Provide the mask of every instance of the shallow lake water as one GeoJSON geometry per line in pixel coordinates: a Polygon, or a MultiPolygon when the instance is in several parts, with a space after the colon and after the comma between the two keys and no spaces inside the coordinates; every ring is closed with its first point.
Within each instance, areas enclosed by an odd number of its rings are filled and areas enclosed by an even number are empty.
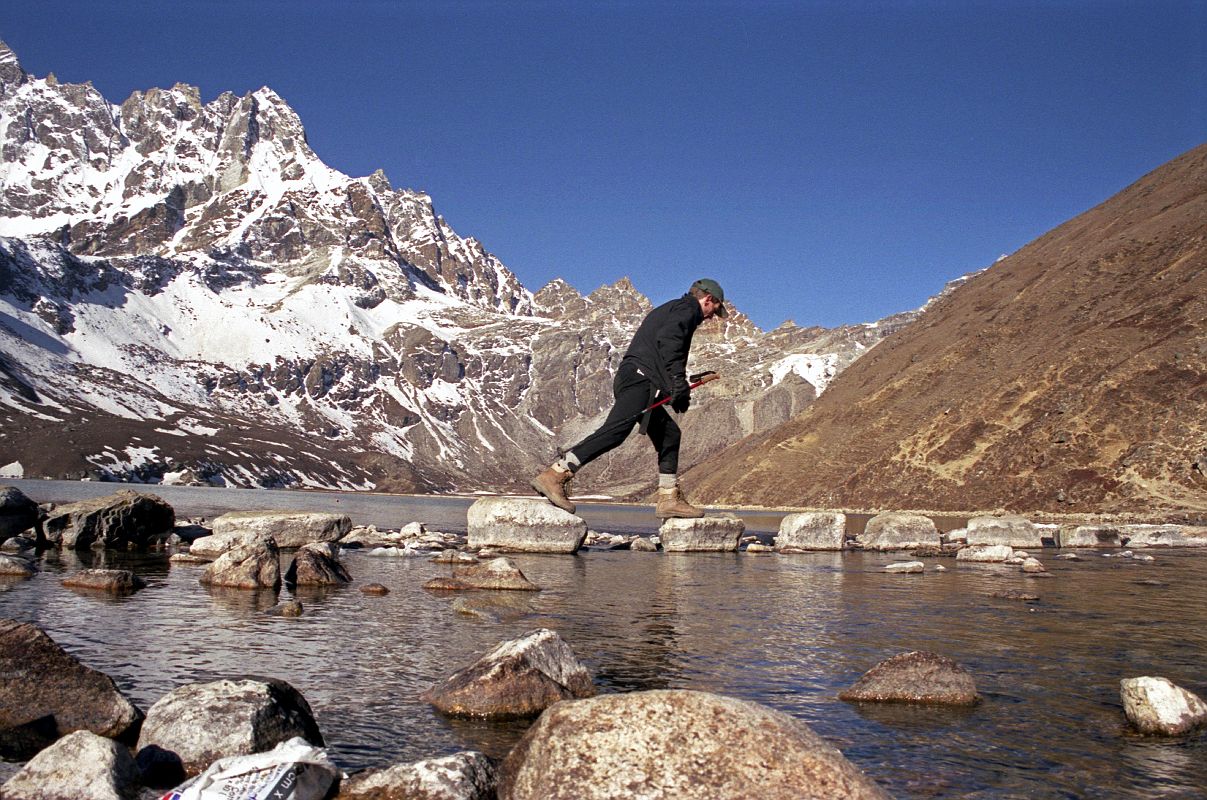
{"type": "MultiPolygon", "coordinates": [[[[0,616],[36,623],[85,663],[108,674],[144,711],[175,686],[245,673],[286,679],[308,698],[336,762],[347,771],[472,749],[502,757],[527,725],[448,720],[417,699],[421,692],[502,641],[541,626],[557,630],[592,671],[601,693],[676,687],[712,691],[764,703],[802,719],[898,798],[1207,798],[1207,732],[1167,739],[1138,736],[1126,724],[1119,697],[1120,678],[1158,674],[1207,697],[1207,553],[1153,549],[1151,564],[1081,550],[1081,562],[1056,560],[1051,549],[1039,554],[1052,577],[1028,578],[1014,568],[958,564],[952,559],[928,559],[924,575],[885,574],[881,568],[901,554],[677,554],[592,550],[569,556],[514,555],[515,562],[545,591],[534,593],[483,592],[461,595],[486,613],[486,619],[458,614],[452,596],[424,591],[422,583],[450,569],[421,559],[383,558],[352,550],[343,556],[356,583],[332,590],[271,593],[209,589],[196,582],[202,567],[169,564],[165,555],[47,553],[34,579],[0,582],[0,616]],[[847,704],[835,696],[883,658],[919,648],[953,657],[973,673],[984,701],[972,709],[847,704]],[[133,567],[150,585],[133,596],[117,599],[61,587],[61,577],[84,566],[133,567]],[[295,595],[305,606],[304,616],[292,620],[257,613],[295,595]],[[1035,602],[991,598],[990,593],[1014,589],[1040,595],[1035,602]],[[385,597],[365,596],[356,588],[372,581],[391,587],[385,597]]],[[[641,529],[619,520],[612,529],[641,529]]]]}

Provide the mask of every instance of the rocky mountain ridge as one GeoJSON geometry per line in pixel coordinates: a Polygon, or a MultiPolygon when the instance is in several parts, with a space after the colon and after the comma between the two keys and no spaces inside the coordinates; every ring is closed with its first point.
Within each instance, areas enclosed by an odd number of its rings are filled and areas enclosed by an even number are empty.
{"type": "Polygon", "coordinates": [[[716,502],[869,509],[902,507],[938,511],[992,510],[1113,513],[1200,519],[1207,508],[1207,145],[1201,145],[1151,172],[1100,205],[1067,222],[954,289],[838,377],[816,404],[784,425],[746,439],[723,456],[700,463],[688,477],[689,486],[716,502]]]}
{"type": "MultiPolygon", "coordinates": [[[[310,150],[298,115],[269,88],[203,103],[195,86],[138,92],[115,106],[90,86],[29,76],[6,45],[0,48],[0,471],[31,476],[210,482],[246,486],[316,486],[394,491],[491,491],[525,489],[527,475],[593,427],[610,405],[610,379],[635,326],[652,304],[625,279],[584,296],[559,280],[533,294],[477,240],[461,237],[436,213],[430,196],[393,188],[382,173],[354,179],[329,168],[310,150]]],[[[692,363],[727,376],[706,388],[686,419],[685,465],[736,439],[785,421],[808,405],[838,372],[911,316],[833,330],[786,325],[765,334],[734,308],[730,317],[698,332],[692,363]]],[[[655,480],[648,444],[635,438],[582,476],[576,489],[627,496],[643,493],[655,480]]]]}

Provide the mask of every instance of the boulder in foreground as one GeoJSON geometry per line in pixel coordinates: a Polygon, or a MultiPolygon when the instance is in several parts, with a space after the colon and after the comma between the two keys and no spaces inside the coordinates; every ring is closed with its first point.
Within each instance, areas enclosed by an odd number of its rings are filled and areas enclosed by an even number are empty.
{"type": "Polygon", "coordinates": [[[357,773],[341,783],[339,800],[494,800],[497,780],[497,767],[494,761],[484,754],[473,751],[464,751],[449,756],[396,765],[382,769],[372,769],[357,773]]]}
{"type": "Polygon", "coordinates": [[[86,730],[108,738],[132,739],[143,716],[142,712],[119,691],[111,678],[84,665],[65,651],[44,632],[33,625],[3,618],[0,622],[0,699],[0,756],[14,760],[25,760],[61,736],[79,730],[86,730]]]}
{"type": "Polygon", "coordinates": [[[501,643],[477,661],[456,672],[441,684],[424,692],[420,698],[449,715],[495,719],[531,718],[558,701],[592,696],[595,692],[590,673],[576,657],[570,647],[555,631],[538,628],[519,638],[501,643]]]}
{"type": "Polygon", "coordinates": [[[554,506],[544,499],[488,497],[476,500],[467,511],[468,538],[467,545],[472,550],[486,547],[515,552],[574,553],[582,546],[587,534],[587,525],[583,519],[554,506]]]}
{"type": "Polygon", "coordinates": [[[300,737],[317,747],[325,744],[310,707],[300,693],[285,681],[257,678],[240,678],[181,686],[166,695],[151,707],[139,735],[137,761],[149,786],[174,785],[186,776],[199,774],[221,757],[265,752],[294,737],[300,737]]]}
{"type": "Polygon", "coordinates": [[[865,550],[896,550],[907,549],[911,550],[923,547],[941,547],[940,535],[933,521],[928,517],[922,515],[894,512],[888,512],[877,515],[868,521],[864,531],[856,537],[857,544],[865,550]]]}
{"type": "Polygon", "coordinates": [[[707,516],[698,518],[671,518],[664,521],[659,530],[663,550],[667,552],[736,552],[739,548],[741,538],[745,530],[743,521],[731,516],[707,516]]]}
{"type": "Polygon", "coordinates": [[[717,798],[758,798],[762,800],[800,800],[804,798],[835,800],[883,800],[890,796],[801,721],[766,706],[704,692],[681,690],[655,690],[608,695],[558,704],[547,709],[513,749],[500,768],[498,800],[600,800],[616,798],[641,798],[645,800],[713,800],[717,798]]]}
{"type": "Polygon", "coordinates": [[[878,664],[862,676],[853,686],[839,694],[839,698],[846,701],[867,702],[900,702],[968,706],[976,704],[980,700],[972,675],[952,659],[928,651],[913,651],[894,656],[878,664]]]}
{"type": "Polygon", "coordinates": [[[782,520],[775,541],[775,548],[782,553],[788,553],[814,551],[833,551],[845,549],[846,515],[838,512],[806,512],[786,515],[782,520]]]}
{"type": "Polygon", "coordinates": [[[207,566],[199,579],[200,583],[215,586],[249,589],[257,589],[264,588],[275,589],[281,585],[281,572],[278,548],[272,538],[261,543],[239,546],[225,553],[207,566]]]}
{"type": "Polygon", "coordinates": [[[7,800],[55,800],[62,799],[111,800],[137,800],[140,789],[140,776],[134,760],[127,747],[111,739],[83,730],[65,736],[36,755],[0,789],[0,796],[7,800]]]}
{"type": "Polygon", "coordinates": [[[93,547],[116,548],[134,547],[145,548],[156,538],[169,536],[175,527],[175,513],[171,506],[155,495],[142,494],[129,490],[121,490],[112,495],[61,505],[51,511],[43,523],[46,540],[65,548],[86,549],[93,547]]]}
{"type": "Polygon", "coordinates": [[[1126,716],[1135,728],[1144,733],[1166,735],[1180,735],[1207,724],[1207,704],[1195,694],[1162,677],[1144,676],[1121,680],[1121,696],[1126,716]]]}

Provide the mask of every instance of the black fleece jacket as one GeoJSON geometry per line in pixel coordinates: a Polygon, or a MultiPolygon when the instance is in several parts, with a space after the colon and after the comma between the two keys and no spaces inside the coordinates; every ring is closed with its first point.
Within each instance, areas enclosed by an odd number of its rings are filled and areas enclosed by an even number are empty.
{"type": "Polygon", "coordinates": [[[635,364],[664,394],[672,396],[687,389],[686,363],[694,332],[705,319],[698,300],[689,293],[651,310],[638,328],[623,360],[635,364]]]}

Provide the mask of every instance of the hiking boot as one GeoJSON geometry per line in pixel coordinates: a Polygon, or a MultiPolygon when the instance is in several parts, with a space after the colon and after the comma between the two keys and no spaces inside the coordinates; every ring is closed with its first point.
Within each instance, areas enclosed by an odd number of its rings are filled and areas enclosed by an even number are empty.
{"type": "Polygon", "coordinates": [[[658,488],[655,515],[660,519],[675,518],[699,518],[704,516],[704,512],[700,509],[689,504],[685,499],[680,488],[678,486],[668,489],[658,488]]]}
{"type": "Polygon", "coordinates": [[[532,479],[531,484],[532,488],[545,497],[556,506],[572,514],[575,512],[576,507],[568,498],[565,492],[566,486],[574,476],[574,472],[558,470],[551,466],[547,468],[532,479]]]}

